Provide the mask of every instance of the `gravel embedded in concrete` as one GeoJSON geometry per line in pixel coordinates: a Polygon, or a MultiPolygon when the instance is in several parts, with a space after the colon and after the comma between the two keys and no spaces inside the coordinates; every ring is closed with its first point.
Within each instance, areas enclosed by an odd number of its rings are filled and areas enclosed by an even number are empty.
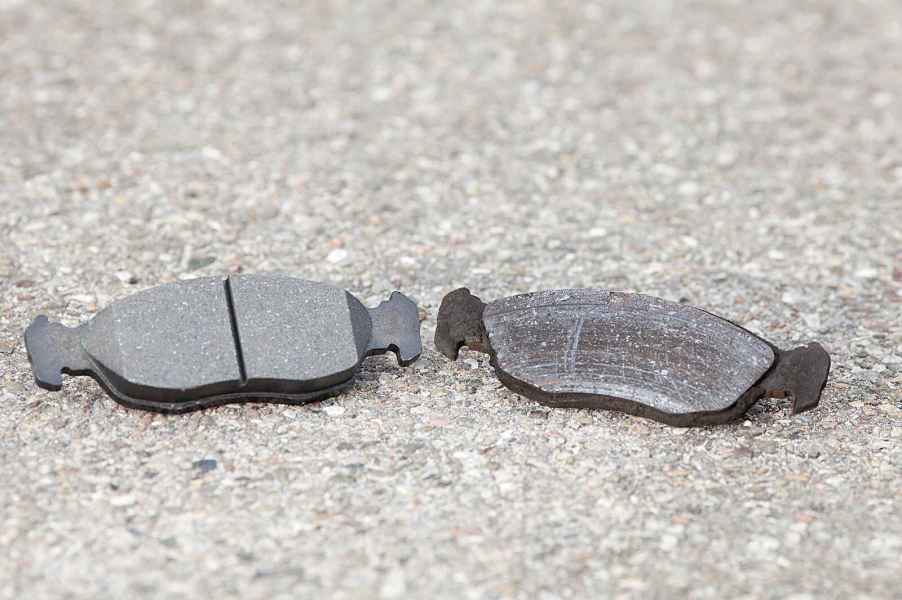
{"type": "Polygon", "coordinates": [[[902,72],[902,7],[895,1],[821,2],[438,2],[148,2],[0,0],[0,573],[0,597],[333,598],[896,597],[902,584],[902,271],[902,72]],[[114,300],[165,281],[238,272],[278,271],[341,286],[374,306],[396,288],[417,299],[425,311],[425,354],[413,368],[400,369],[392,356],[369,359],[353,388],[339,398],[302,407],[244,405],[169,418],[121,408],[86,379],[66,379],[62,394],[34,387],[20,334],[37,313],[74,326],[114,300]],[[736,425],[686,431],[615,413],[548,409],[501,388],[482,354],[467,353],[451,364],[430,343],[442,294],[463,285],[487,299],[539,289],[590,286],[637,291],[695,305],[736,321],[784,348],[817,339],[830,351],[835,365],[820,408],[791,419],[784,401],[764,400],[736,425]]]}

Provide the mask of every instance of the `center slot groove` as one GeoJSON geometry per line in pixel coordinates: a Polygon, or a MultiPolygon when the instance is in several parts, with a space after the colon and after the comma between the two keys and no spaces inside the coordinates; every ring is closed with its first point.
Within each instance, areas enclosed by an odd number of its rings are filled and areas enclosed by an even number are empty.
{"type": "Polygon", "coordinates": [[[231,285],[231,278],[227,277],[224,282],[225,294],[235,348],[239,371],[240,382],[243,387],[247,382],[247,377],[245,364],[238,326],[236,311],[231,285]]]}

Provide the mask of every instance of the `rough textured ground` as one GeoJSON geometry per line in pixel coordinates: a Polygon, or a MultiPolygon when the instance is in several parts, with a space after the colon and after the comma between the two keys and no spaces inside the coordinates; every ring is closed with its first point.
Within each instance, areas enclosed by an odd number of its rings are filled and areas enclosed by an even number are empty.
{"type": "Polygon", "coordinates": [[[902,107],[902,4],[889,0],[837,2],[424,2],[161,2],[0,0],[0,597],[310,598],[897,597],[902,583],[902,107]],[[38,312],[74,325],[111,301],[163,281],[238,271],[281,271],[341,285],[373,304],[400,288],[424,306],[426,350],[418,365],[400,370],[389,357],[370,360],[353,389],[337,399],[304,407],[239,406],[170,418],[120,408],[87,379],[68,379],[58,395],[34,388],[20,333],[38,312]],[[820,409],[791,419],[784,401],[763,401],[736,425],[686,431],[612,413],[547,409],[500,388],[482,355],[466,353],[452,365],[430,343],[441,295],[464,283],[484,298],[560,286],[602,286],[682,299],[747,325],[783,347],[819,339],[834,356],[834,370],[820,409]]]}

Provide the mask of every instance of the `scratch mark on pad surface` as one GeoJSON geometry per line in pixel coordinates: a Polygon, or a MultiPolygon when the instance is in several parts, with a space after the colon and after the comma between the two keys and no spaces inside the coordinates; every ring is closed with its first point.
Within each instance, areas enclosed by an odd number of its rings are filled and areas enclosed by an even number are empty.
{"type": "Polygon", "coordinates": [[[581,333],[585,319],[585,315],[580,315],[577,321],[570,340],[570,346],[568,350],[566,361],[566,370],[571,373],[575,368],[578,349],[581,333]]]}

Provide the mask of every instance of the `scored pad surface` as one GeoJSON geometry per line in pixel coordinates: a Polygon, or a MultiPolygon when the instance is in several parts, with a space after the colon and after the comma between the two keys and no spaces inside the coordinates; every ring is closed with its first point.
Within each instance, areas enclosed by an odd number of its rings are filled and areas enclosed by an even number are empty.
{"type": "Polygon", "coordinates": [[[557,290],[510,297],[486,305],[483,320],[494,352],[497,367],[514,378],[550,394],[589,394],[630,400],[666,413],[686,413],[722,410],[729,407],[771,367],[775,353],[767,343],[735,325],[699,309],[641,295],[599,290],[557,290]]]}

